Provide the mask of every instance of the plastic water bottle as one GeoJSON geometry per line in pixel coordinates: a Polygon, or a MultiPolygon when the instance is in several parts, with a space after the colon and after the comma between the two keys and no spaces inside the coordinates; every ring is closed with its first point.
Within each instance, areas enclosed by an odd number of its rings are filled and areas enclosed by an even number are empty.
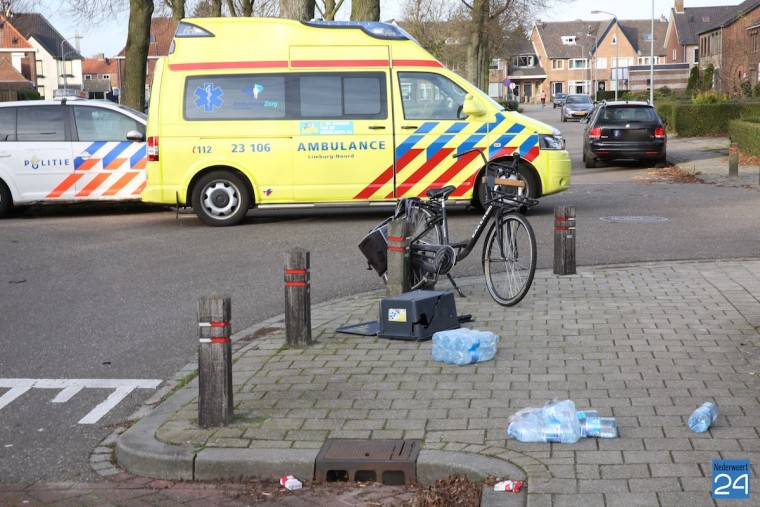
{"type": "Polygon", "coordinates": [[[597,410],[591,409],[586,409],[577,411],[577,416],[579,421],[581,432],[581,437],[585,437],[590,436],[587,434],[586,427],[587,421],[592,418],[598,418],[599,414],[597,410]]]}
{"type": "Polygon", "coordinates": [[[553,424],[549,424],[545,426],[544,435],[544,442],[574,443],[579,440],[579,434],[572,425],[568,424],[555,423],[553,424]]]}
{"type": "Polygon", "coordinates": [[[688,420],[688,425],[691,430],[699,433],[704,432],[708,429],[718,416],[718,406],[711,402],[704,403],[692,413],[688,420]]]}
{"type": "Polygon", "coordinates": [[[617,438],[617,427],[615,418],[608,417],[588,416],[582,425],[581,432],[583,436],[584,432],[586,437],[613,438],[617,438]]]}

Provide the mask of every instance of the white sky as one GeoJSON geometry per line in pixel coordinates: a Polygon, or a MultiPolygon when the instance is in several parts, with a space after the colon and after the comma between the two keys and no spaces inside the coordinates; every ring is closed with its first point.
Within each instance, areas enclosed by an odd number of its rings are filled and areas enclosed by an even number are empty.
{"type": "MultiPolygon", "coordinates": [[[[83,56],[87,57],[102,52],[107,56],[114,56],[126,45],[128,14],[126,13],[117,20],[86,25],[79,25],[71,18],[56,12],[60,2],[51,0],[47,2],[52,8],[44,11],[49,22],[66,38],[74,37],[76,28],[83,37],[80,41],[80,49],[83,56]]],[[[663,15],[667,18],[674,4],[674,0],[646,0],[638,2],[632,1],[620,2],[613,6],[608,6],[613,2],[604,2],[600,0],[573,0],[575,1],[558,3],[549,11],[538,16],[545,21],[559,21],[580,19],[589,20],[598,20],[610,18],[605,14],[591,14],[591,10],[600,9],[614,13],[620,19],[651,19],[653,4],[655,18],[663,15]]],[[[399,17],[401,0],[381,0],[381,19],[385,20],[399,17]]],[[[684,0],[685,7],[695,7],[725,5],[737,5],[742,0],[684,0]]],[[[341,10],[344,15],[341,19],[346,19],[350,11],[350,3],[346,0],[341,10]]]]}

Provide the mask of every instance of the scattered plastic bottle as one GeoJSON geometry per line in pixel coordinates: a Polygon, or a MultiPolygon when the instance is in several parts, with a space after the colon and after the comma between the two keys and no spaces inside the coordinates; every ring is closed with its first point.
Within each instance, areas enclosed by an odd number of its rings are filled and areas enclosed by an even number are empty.
{"type": "Polygon", "coordinates": [[[588,416],[582,424],[581,432],[582,436],[590,437],[609,438],[617,438],[617,427],[615,418],[608,417],[588,416]]]}
{"type": "Polygon", "coordinates": [[[705,432],[717,418],[719,412],[717,406],[711,402],[705,402],[691,414],[688,420],[688,425],[690,429],[698,433],[705,432]]]}
{"type": "Polygon", "coordinates": [[[471,330],[466,328],[441,331],[433,334],[432,360],[459,365],[466,365],[493,359],[496,353],[496,347],[499,337],[493,333],[486,331],[471,330]]]}
{"type": "Polygon", "coordinates": [[[585,437],[589,436],[586,432],[586,426],[587,420],[595,417],[598,418],[599,416],[599,411],[592,409],[586,409],[577,411],[577,415],[579,422],[581,430],[581,437],[585,437]]]}

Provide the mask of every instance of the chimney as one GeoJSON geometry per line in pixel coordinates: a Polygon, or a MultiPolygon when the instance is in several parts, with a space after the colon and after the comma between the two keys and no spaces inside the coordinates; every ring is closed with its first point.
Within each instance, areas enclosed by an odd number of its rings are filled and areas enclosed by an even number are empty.
{"type": "Polygon", "coordinates": [[[684,11],[684,0],[674,0],[674,9],[676,13],[683,13],[684,11]]]}

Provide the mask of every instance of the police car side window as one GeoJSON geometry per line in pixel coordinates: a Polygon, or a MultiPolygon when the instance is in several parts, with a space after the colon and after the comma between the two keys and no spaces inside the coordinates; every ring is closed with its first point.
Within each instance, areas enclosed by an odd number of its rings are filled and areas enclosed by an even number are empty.
{"type": "Polygon", "coordinates": [[[17,141],[66,141],[66,109],[58,104],[53,106],[28,106],[19,108],[17,120],[17,141]]]}
{"type": "Polygon", "coordinates": [[[125,115],[118,112],[103,108],[79,106],[74,106],[74,112],[75,124],[77,132],[78,140],[87,142],[98,141],[126,141],[128,132],[134,130],[139,131],[144,133],[144,126],[140,123],[125,115]]]}
{"type": "Polygon", "coordinates": [[[9,141],[15,141],[16,139],[15,129],[16,123],[16,108],[10,107],[0,108],[0,142],[9,141]]]}

